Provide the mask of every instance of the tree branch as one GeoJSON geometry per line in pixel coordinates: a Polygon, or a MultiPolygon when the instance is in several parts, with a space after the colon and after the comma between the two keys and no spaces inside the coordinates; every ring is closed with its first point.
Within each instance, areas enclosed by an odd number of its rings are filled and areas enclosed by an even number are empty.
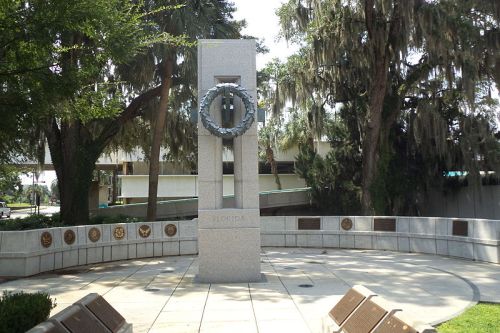
{"type": "Polygon", "coordinates": [[[368,33],[368,35],[369,39],[373,39],[374,33],[374,0],[365,0],[365,22],[368,33]]]}
{"type": "Polygon", "coordinates": [[[45,136],[46,136],[51,158],[52,159],[52,163],[56,172],[58,180],[61,182],[62,180],[61,166],[63,165],[63,160],[61,144],[61,132],[56,121],[55,117],[51,117],[47,122],[47,125],[45,131],[45,136]]]}
{"type": "Polygon", "coordinates": [[[52,64],[50,65],[46,65],[38,67],[32,68],[23,68],[15,70],[4,72],[0,72],[0,76],[8,76],[20,74],[24,74],[25,73],[38,71],[44,69],[48,69],[54,66],[56,66],[59,64],[52,64]]]}
{"type": "Polygon", "coordinates": [[[145,92],[133,99],[131,103],[114,119],[110,122],[97,138],[95,142],[99,147],[101,151],[104,149],[109,142],[118,132],[121,127],[126,123],[141,114],[143,106],[153,98],[159,96],[161,88],[161,85],[145,92]]]}

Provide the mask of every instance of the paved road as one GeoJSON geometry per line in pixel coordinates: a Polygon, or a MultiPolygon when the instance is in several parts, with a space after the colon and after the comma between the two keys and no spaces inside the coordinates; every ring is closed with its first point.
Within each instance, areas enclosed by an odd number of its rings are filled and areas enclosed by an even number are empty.
{"type": "MultiPolygon", "coordinates": [[[[35,209],[31,210],[29,208],[27,209],[17,210],[13,210],[11,214],[11,219],[20,218],[24,218],[30,215],[34,210],[35,209]]],[[[40,214],[45,215],[51,215],[59,212],[59,206],[40,206],[40,214]]]]}

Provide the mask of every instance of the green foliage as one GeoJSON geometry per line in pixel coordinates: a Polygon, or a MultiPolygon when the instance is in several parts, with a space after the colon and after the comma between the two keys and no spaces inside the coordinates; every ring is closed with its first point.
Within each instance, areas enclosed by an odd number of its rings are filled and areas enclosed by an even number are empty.
{"type": "Polygon", "coordinates": [[[40,197],[41,204],[42,203],[46,203],[49,201],[49,197],[50,195],[48,187],[44,185],[34,184],[36,185],[28,185],[23,187],[23,194],[25,202],[30,202],[35,205],[34,197],[36,196],[40,197]]]}
{"type": "Polygon", "coordinates": [[[3,295],[0,299],[0,333],[23,333],[49,318],[50,312],[56,305],[55,301],[46,293],[41,292],[30,294],[22,292],[16,293],[8,292],[4,291],[3,295]]]}
{"type": "Polygon", "coordinates": [[[33,206],[32,205],[28,203],[22,202],[21,203],[17,202],[15,203],[9,203],[9,206],[12,210],[19,209],[29,208],[33,206]]]}
{"type": "Polygon", "coordinates": [[[138,218],[134,217],[127,216],[127,215],[120,214],[118,215],[106,216],[102,216],[100,215],[94,216],[89,219],[89,224],[93,225],[98,224],[106,224],[127,223],[132,223],[141,222],[142,220],[138,218]]]}
{"type": "MultiPolygon", "coordinates": [[[[95,162],[119,127],[140,114],[142,103],[132,103],[143,91],[129,89],[129,82],[119,75],[118,67],[147,52],[153,45],[161,44],[166,48],[173,46],[192,47],[182,33],[174,35],[151,26],[149,15],[166,15],[170,12],[183,8],[183,4],[159,5],[152,14],[144,7],[151,2],[122,0],[102,0],[48,1],[38,0],[20,1],[7,1],[0,9],[0,53],[2,57],[0,64],[0,112],[3,118],[0,124],[0,160],[13,161],[20,156],[43,162],[45,143],[49,145],[52,161],[60,182],[61,212],[66,220],[84,223],[88,216],[88,203],[87,194],[95,162]],[[134,106],[133,110],[126,110],[130,103],[134,106]]],[[[155,83],[152,77],[144,88],[153,87],[155,83]]],[[[150,93],[149,98],[157,97],[150,93]]]]}
{"type": "MultiPolygon", "coordinates": [[[[500,144],[495,135],[497,128],[498,102],[491,98],[492,85],[500,83],[500,34],[500,3],[492,1],[435,1],[399,0],[375,1],[371,7],[368,1],[289,0],[277,10],[282,29],[281,34],[288,40],[298,44],[303,48],[285,63],[271,62],[262,75],[275,87],[273,96],[281,110],[290,100],[304,116],[291,117],[292,124],[285,124],[295,136],[290,142],[297,144],[301,134],[308,140],[321,138],[325,128],[325,103],[335,113],[336,121],[348,131],[343,142],[347,147],[352,145],[354,155],[362,151],[363,182],[352,181],[355,186],[363,186],[363,213],[394,214],[416,214],[427,190],[431,187],[443,188],[447,171],[467,171],[468,182],[474,186],[480,185],[480,171],[500,171],[500,144]]],[[[313,170],[307,170],[307,164],[301,166],[309,184],[322,189],[316,197],[322,198],[328,186],[335,186],[339,176],[328,163],[338,163],[338,156],[322,159],[312,156],[313,150],[302,152],[303,163],[308,163],[313,170]]],[[[341,171],[352,176],[351,169],[341,171]]]]}
{"type": "Polygon", "coordinates": [[[497,332],[500,327],[500,304],[479,303],[466,311],[462,314],[455,318],[438,326],[436,330],[440,333],[474,333],[497,332]]]}
{"type": "Polygon", "coordinates": [[[57,200],[60,200],[60,197],[58,183],[57,179],[54,179],[50,185],[50,194],[51,198],[53,198],[57,200]]]}
{"type": "Polygon", "coordinates": [[[0,161],[0,200],[11,201],[6,199],[13,199],[19,197],[23,189],[20,178],[20,173],[15,167],[11,167],[7,165],[1,165],[1,159],[0,161]]]}
{"type": "Polygon", "coordinates": [[[37,215],[33,214],[25,218],[20,218],[5,220],[0,220],[0,230],[5,231],[26,230],[46,228],[57,227],[63,226],[60,222],[58,217],[53,218],[49,216],[41,215],[37,215]]]}
{"type": "MultiPolygon", "coordinates": [[[[27,230],[47,228],[60,227],[68,226],[69,225],[62,223],[60,214],[56,213],[51,216],[43,215],[31,215],[25,218],[7,219],[0,220],[0,231],[10,231],[27,230]]],[[[103,216],[95,216],[89,219],[88,224],[92,225],[101,224],[130,223],[140,222],[141,219],[120,214],[121,215],[103,216]]]]}
{"type": "Polygon", "coordinates": [[[340,122],[332,122],[327,126],[328,139],[332,150],[323,158],[314,151],[309,145],[303,144],[299,144],[299,154],[296,159],[296,163],[295,168],[298,175],[305,179],[307,185],[311,188],[313,201],[320,210],[324,213],[338,215],[354,215],[360,213],[360,189],[361,175],[360,171],[361,161],[361,155],[356,145],[349,138],[349,133],[346,127],[340,122]]]}

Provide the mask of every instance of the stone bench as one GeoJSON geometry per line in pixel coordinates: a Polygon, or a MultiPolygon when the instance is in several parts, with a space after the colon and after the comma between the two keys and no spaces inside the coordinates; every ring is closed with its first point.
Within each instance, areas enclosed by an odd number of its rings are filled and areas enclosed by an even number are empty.
{"type": "Polygon", "coordinates": [[[357,285],[348,291],[334,307],[329,311],[329,317],[333,320],[333,324],[327,325],[330,331],[338,333],[434,333],[437,331],[432,327],[414,320],[382,298],[363,286],[357,285]]]}
{"type": "Polygon", "coordinates": [[[89,332],[96,333],[133,333],[132,324],[127,323],[123,317],[102,297],[99,294],[91,293],[47,320],[31,329],[26,333],[85,333],[89,332]]]}

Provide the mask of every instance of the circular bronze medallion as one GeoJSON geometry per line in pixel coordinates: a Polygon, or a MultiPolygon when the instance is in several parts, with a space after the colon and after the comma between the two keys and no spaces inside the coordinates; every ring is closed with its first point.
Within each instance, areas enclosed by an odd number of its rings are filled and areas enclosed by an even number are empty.
{"type": "Polygon", "coordinates": [[[167,226],[166,224],[164,231],[165,229],[165,234],[170,237],[175,236],[177,232],[177,228],[176,225],[172,224],[168,224],[167,226]]]}
{"type": "Polygon", "coordinates": [[[148,238],[150,236],[151,232],[151,227],[148,225],[141,225],[138,230],[139,234],[142,238],[148,238]]]}
{"type": "Polygon", "coordinates": [[[118,226],[114,228],[113,234],[115,239],[118,240],[122,240],[125,236],[125,230],[122,226],[118,226]]]}
{"type": "Polygon", "coordinates": [[[352,220],[349,218],[344,218],[343,220],[342,218],[341,225],[342,229],[347,231],[351,229],[353,225],[352,220]]]}
{"type": "Polygon", "coordinates": [[[95,242],[99,241],[100,237],[101,237],[101,233],[99,229],[95,227],[93,227],[89,230],[88,235],[89,239],[93,242],[95,242]]]}
{"type": "Polygon", "coordinates": [[[47,248],[51,246],[52,242],[52,234],[46,231],[41,234],[41,243],[44,248],[47,248]]]}
{"type": "Polygon", "coordinates": [[[66,244],[71,245],[75,242],[76,238],[76,235],[74,231],[69,229],[64,232],[64,240],[66,244]]]}

